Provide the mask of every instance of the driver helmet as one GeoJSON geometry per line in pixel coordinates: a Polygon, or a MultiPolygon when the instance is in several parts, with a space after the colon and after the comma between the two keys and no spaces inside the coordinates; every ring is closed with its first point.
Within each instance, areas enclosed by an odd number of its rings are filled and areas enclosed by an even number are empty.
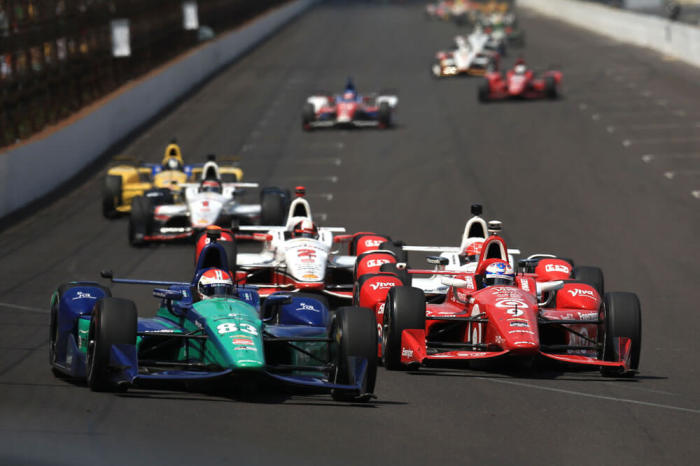
{"type": "Polygon", "coordinates": [[[293,238],[309,238],[318,239],[318,232],[317,228],[314,224],[310,219],[306,219],[297,223],[294,228],[292,235],[293,238]]]}
{"type": "Polygon", "coordinates": [[[484,286],[501,285],[513,285],[515,277],[513,269],[506,261],[501,260],[497,260],[487,266],[484,275],[484,286]]]}
{"type": "Polygon", "coordinates": [[[199,192],[211,192],[222,193],[222,183],[217,180],[204,180],[200,185],[199,192]]]}
{"type": "Polygon", "coordinates": [[[229,273],[221,269],[213,268],[205,271],[201,276],[197,284],[197,294],[201,300],[217,297],[223,297],[233,295],[234,288],[232,279],[229,273]]]}
{"type": "Polygon", "coordinates": [[[482,250],[484,242],[484,240],[474,240],[467,245],[462,252],[462,256],[466,262],[473,262],[477,261],[482,250]]]}
{"type": "Polygon", "coordinates": [[[525,61],[521,58],[516,61],[514,68],[514,72],[517,74],[521,75],[525,73],[527,69],[526,64],[525,66],[525,61]]]}
{"type": "Polygon", "coordinates": [[[167,170],[173,170],[182,171],[182,168],[180,163],[178,159],[174,157],[170,157],[167,161],[164,168],[167,170]]]}
{"type": "Polygon", "coordinates": [[[355,99],[355,92],[352,90],[348,89],[344,91],[343,98],[343,99],[347,101],[351,101],[355,99]]]}

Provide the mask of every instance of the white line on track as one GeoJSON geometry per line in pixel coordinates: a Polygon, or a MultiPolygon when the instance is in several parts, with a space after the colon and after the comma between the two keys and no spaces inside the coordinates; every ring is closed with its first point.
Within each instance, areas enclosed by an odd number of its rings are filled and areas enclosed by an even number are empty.
{"type": "Polygon", "coordinates": [[[691,190],[691,195],[697,199],[700,199],[700,190],[693,190],[692,192],[691,190]]]}
{"type": "Polygon", "coordinates": [[[672,170],[664,172],[664,177],[670,180],[672,180],[680,176],[689,176],[691,177],[700,176],[700,170],[672,170]]]}
{"type": "Polygon", "coordinates": [[[322,213],[314,213],[314,217],[318,218],[321,221],[326,221],[328,218],[328,214],[326,213],[320,212],[322,213]]]}
{"type": "Polygon", "coordinates": [[[338,166],[342,165],[342,160],[339,156],[334,158],[330,158],[310,159],[301,159],[296,163],[303,164],[329,164],[333,165],[338,166]]]}
{"type": "Polygon", "coordinates": [[[517,386],[553,392],[589,398],[625,403],[658,408],[695,414],[700,414],[700,410],[656,403],[610,396],[600,395],[589,393],[542,386],[539,385],[516,382],[500,379],[496,379],[481,377],[476,378],[491,382],[517,386]]]}
{"type": "Polygon", "coordinates": [[[332,183],[337,183],[339,178],[337,177],[339,176],[324,176],[314,177],[302,176],[298,176],[296,177],[292,177],[290,178],[296,181],[328,181],[332,183]]]}
{"type": "Polygon", "coordinates": [[[333,199],[333,194],[331,193],[310,193],[312,194],[308,194],[304,197],[311,198],[321,198],[326,200],[327,201],[332,201],[333,199]]]}
{"type": "Polygon", "coordinates": [[[659,138],[633,139],[627,139],[623,141],[623,145],[627,147],[633,144],[666,144],[677,143],[696,142],[700,142],[700,137],[681,137],[659,138]]]}
{"type": "Polygon", "coordinates": [[[679,110],[667,111],[639,112],[640,111],[632,112],[634,111],[616,112],[600,112],[607,118],[632,118],[636,117],[655,118],[660,118],[672,116],[681,117],[687,116],[687,114],[684,110],[678,109],[679,110]]]}
{"type": "Polygon", "coordinates": [[[46,309],[25,306],[8,303],[0,303],[0,308],[5,308],[14,309],[31,312],[37,313],[48,314],[50,311],[46,309]]]}
{"type": "Polygon", "coordinates": [[[687,153],[685,154],[681,153],[676,154],[645,154],[641,156],[642,161],[646,163],[650,163],[655,160],[658,159],[700,159],[700,153],[687,153]]]}
{"type": "Polygon", "coordinates": [[[643,124],[617,125],[629,130],[658,130],[680,128],[685,128],[689,129],[700,128],[700,122],[695,122],[694,124],[680,123],[655,123],[643,124]]]}

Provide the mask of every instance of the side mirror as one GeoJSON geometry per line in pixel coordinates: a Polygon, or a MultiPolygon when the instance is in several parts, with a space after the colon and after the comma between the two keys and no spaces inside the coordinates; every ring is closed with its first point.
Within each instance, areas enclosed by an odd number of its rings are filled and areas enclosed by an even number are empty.
{"type": "Polygon", "coordinates": [[[555,280],[557,281],[540,282],[536,283],[537,291],[537,296],[541,295],[547,292],[557,290],[562,288],[564,284],[564,280],[555,280]]]}
{"type": "Polygon", "coordinates": [[[261,316],[262,320],[268,322],[274,318],[277,311],[277,306],[292,303],[292,296],[288,294],[272,294],[266,298],[261,308],[261,316]]]}
{"type": "Polygon", "coordinates": [[[290,304],[292,301],[292,295],[288,294],[272,294],[265,299],[265,304],[275,305],[290,304]]]}
{"type": "Polygon", "coordinates": [[[444,266],[448,264],[450,260],[446,257],[438,256],[429,256],[425,259],[429,264],[436,265],[440,265],[444,266]]]}
{"type": "Polygon", "coordinates": [[[163,289],[157,288],[153,290],[153,296],[157,298],[164,299],[168,301],[176,301],[185,299],[187,295],[184,290],[177,290],[163,289]]]}

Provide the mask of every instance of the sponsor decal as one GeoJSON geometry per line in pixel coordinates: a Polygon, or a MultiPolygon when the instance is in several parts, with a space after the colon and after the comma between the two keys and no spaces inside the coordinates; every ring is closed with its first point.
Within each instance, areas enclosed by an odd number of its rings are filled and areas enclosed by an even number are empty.
{"type": "Polygon", "coordinates": [[[371,239],[367,239],[364,241],[364,245],[367,247],[379,247],[383,241],[384,240],[371,239]]]}
{"type": "Polygon", "coordinates": [[[309,273],[302,275],[302,278],[306,279],[310,279],[317,280],[319,279],[318,275],[309,273]]]}
{"type": "Polygon", "coordinates": [[[370,286],[372,290],[385,289],[393,287],[396,284],[393,282],[382,282],[378,281],[378,282],[371,283],[370,286]]]}
{"type": "Polygon", "coordinates": [[[511,321],[509,325],[511,326],[509,327],[518,327],[529,328],[529,323],[524,321],[511,321]]]}
{"type": "Polygon", "coordinates": [[[245,345],[243,346],[250,345],[250,346],[254,345],[254,343],[252,339],[246,338],[233,337],[231,341],[232,344],[237,345],[245,345]]]}
{"type": "Polygon", "coordinates": [[[495,306],[499,308],[513,308],[517,307],[528,308],[528,304],[522,300],[515,298],[510,298],[508,299],[500,299],[495,302],[495,306]]]}
{"type": "MultiPolygon", "coordinates": [[[[495,338],[495,343],[500,345],[501,343],[502,345],[505,341],[505,340],[502,336],[498,335],[495,338]]],[[[513,332],[515,332],[514,330],[513,332]]]]}
{"type": "Polygon", "coordinates": [[[304,262],[313,262],[316,258],[316,251],[312,249],[298,249],[297,253],[297,257],[303,261],[304,262]]]}
{"type": "Polygon", "coordinates": [[[522,290],[528,292],[530,291],[529,282],[527,279],[520,279],[520,285],[522,290]]]}
{"type": "Polygon", "coordinates": [[[506,313],[515,317],[518,317],[524,314],[524,312],[516,307],[511,309],[506,310],[506,313]]]}
{"type": "Polygon", "coordinates": [[[522,333],[534,335],[534,332],[529,330],[526,330],[520,329],[518,330],[512,330],[507,333],[512,334],[524,334],[522,333]]]}
{"type": "Polygon", "coordinates": [[[586,290],[578,288],[573,288],[575,289],[568,289],[567,292],[571,294],[573,298],[574,297],[582,296],[594,299],[597,299],[593,290],[586,290]]]}
{"type": "Polygon", "coordinates": [[[534,346],[535,344],[534,342],[530,341],[517,341],[513,344],[522,346],[525,345],[530,346],[534,346]]]}
{"type": "Polygon", "coordinates": [[[239,351],[243,350],[250,351],[257,351],[257,348],[248,346],[240,346],[235,348],[234,347],[234,351],[239,351]]]}
{"type": "Polygon", "coordinates": [[[317,309],[311,305],[302,302],[296,310],[297,311],[303,311],[322,312],[318,309],[317,309]]]}
{"type": "Polygon", "coordinates": [[[598,317],[598,313],[596,312],[579,312],[579,319],[584,320],[596,320],[598,317]]]}
{"type": "Polygon", "coordinates": [[[377,313],[379,315],[383,315],[384,313],[385,303],[381,303],[378,308],[377,313]]]}
{"type": "Polygon", "coordinates": [[[390,263],[390,260],[386,259],[371,259],[366,262],[367,267],[377,267],[375,268],[381,267],[381,265],[388,263],[390,263]]]}
{"type": "Polygon", "coordinates": [[[455,357],[454,355],[450,354],[437,354],[430,357],[435,358],[451,358],[455,357]]]}
{"type": "Polygon", "coordinates": [[[84,292],[78,291],[75,297],[72,298],[72,300],[87,299],[97,299],[97,297],[93,296],[88,292],[84,292]]]}
{"type": "Polygon", "coordinates": [[[402,352],[401,353],[402,357],[411,358],[412,358],[414,353],[413,352],[412,350],[404,348],[402,348],[402,352]]]}
{"type": "Polygon", "coordinates": [[[557,272],[561,273],[570,274],[570,268],[567,266],[560,264],[545,264],[545,271],[548,272],[557,272]]]}

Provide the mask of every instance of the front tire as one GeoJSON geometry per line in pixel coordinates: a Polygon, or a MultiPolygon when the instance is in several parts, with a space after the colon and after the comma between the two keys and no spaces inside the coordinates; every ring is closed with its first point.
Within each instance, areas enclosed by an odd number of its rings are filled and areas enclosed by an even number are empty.
{"type": "Polygon", "coordinates": [[[391,109],[390,105],[386,102],[381,102],[379,106],[378,113],[378,119],[380,128],[389,128],[391,125],[391,109]]]}
{"type": "Polygon", "coordinates": [[[480,102],[485,103],[489,101],[490,91],[490,85],[488,81],[489,80],[485,80],[479,85],[478,90],[478,99],[480,102]]]}
{"type": "Polygon", "coordinates": [[[377,346],[376,320],[374,314],[370,309],[357,307],[341,307],[336,312],[335,318],[331,335],[333,339],[337,341],[335,382],[339,384],[358,384],[354,371],[356,359],[365,359],[367,363],[365,376],[361,382],[360,396],[354,391],[335,389],[331,391],[332,398],[337,401],[367,401],[374,390],[376,380],[377,364],[376,350],[377,346]]]}
{"type": "MultiPolygon", "coordinates": [[[[603,355],[604,361],[620,361],[620,350],[618,338],[625,337],[631,340],[629,367],[632,371],[636,371],[639,366],[641,347],[641,308],[639,300],[636,294],[627,292],[611,292],[606,294],[604,302],[605,308],[605,329],[603,355]]],[[[635,372],[621,373],[617,368],[601,367],[601,373],[605,376],[618,376],[622,375],[633,376],[635,372]]]]}
{"type": "Polygon", "coordinates": [[[135,304],[129,300],[118,298],[105,298],[98,302],[91,319],[88,340],[87,360],[86,369],[88,386],[94,391],[115,391],[120,388],[111,379],[109,363],[112,344],[136,344],[137,324],[137,312],[135,304]]]}
{"type": "Polygon", "coordinates": [[[387,370],[400,370],[404,368],[401,362],[401,340],[403,331],[409,329],[425,330],[425,315],[426,311],[425,296],[422,290],[417,288],[404,286],[391,288],[388,293],[384,311],[384,317],[382,337],[382,359],[384,366],[387,370]]]}

